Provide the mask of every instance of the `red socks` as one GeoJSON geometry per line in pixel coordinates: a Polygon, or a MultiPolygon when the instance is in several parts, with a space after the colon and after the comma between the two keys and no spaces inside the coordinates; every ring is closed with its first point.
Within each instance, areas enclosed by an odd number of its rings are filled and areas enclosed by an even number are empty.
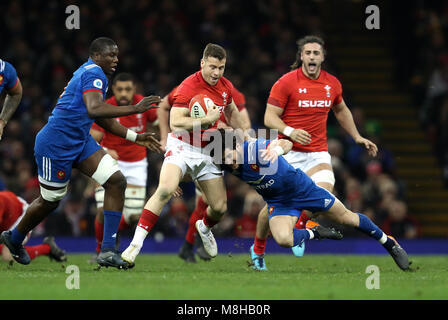
{"type": "Polygon", "coordinates": [[[30,257],[31,260],[41,255],[48,255],[50,252],[50,246],[47,244],[40,244],[42,245],[30,246],[26,246],[24,247],[30,257]]]}
{"type": "Polygon", "coordinates": [[[124,218],[124,215],[122,215],[118,229],[118,231],[120,231],[129,227],[129,226],[126,222],[124,218]]]}
{"type": "Polygon", "coordinates": [[[306,224],[309,219],[310,221],[310,219],[304,212],[304,210],[302,210],[302,212],[298,220],[295,225],[295,228],[298,229],[304,229],[306,228],[306,224]]]}
{"type": "MultiPolygon", "coordinates": [[[[98,253],[102,250],[101,249],[103,238],[104,227],[104,223],[100,223],[96,218],[94,222],[96,240],[97,244],[96,252],[98,253]]],[[[124,219],[124,215],[122,215],[118,229],[118,231],[120,231],[129,227],[129,226],[124,219]]]]}
{"type": "Polygon", "coordinates": [[[157,221],[159,217],[159,216],[150,211],[146,209],[143,209],[142,213],[138,222],[137,226],[142,228],[148,232],[150,231],[157,221]]]}
{"type": "Polygon", "coordinates": [[[257,237],[255,237],[254,244],[254,253],[258,255],[260,255],[265,253],[265,248],[267,239],[261,239],[257,237]]]}
{"type": "Polygon", "coordinates": [[[186,234],[185,241],[193,245],[194,244],[195,236],[197,232],[195,225],[196,221],[203,218],[206,214],[206,210],[208,206],[204,201],[202,197],[199,197],[195,210],[192,213],[189,220],[189,226],[186,234]]]}
{"type": "MultiPolygon", "coordinates": [[[[24,247],[28,254],[31,260],[32,260],[37,257],[43,255],[48,255],[50,252],[50,246],[47,244],[40,244],[42,245],[30,246],[24,246],[24,247]]],[[[0,254],[4,245],[0,244],[0,254]]]]}
{"type": "Polygon", "coordinates": [[[207,214],[208,213],[205,213],[203,219],[204,224],[208,227],[211,228],[219,222],[219,220],[217,221],[210,218],[207,214]]]}
{"type": "Polygon", "coordinates": [[[104,224],[99,222],[97,219],[95,219],[94,224],[95,228],[95,232],[97,245],[96,251],[98,254],[101,250],[102,242],[103,238],[104,224]]]}

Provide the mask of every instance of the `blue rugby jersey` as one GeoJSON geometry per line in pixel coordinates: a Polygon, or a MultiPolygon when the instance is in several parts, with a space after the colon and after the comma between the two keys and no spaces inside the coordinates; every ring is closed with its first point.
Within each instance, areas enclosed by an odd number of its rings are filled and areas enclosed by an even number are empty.
{"type": "Polygon", "coordinates": [[[83,93],[90,91],[96,91],[101,92],[105,100],[108,84],[108,80],[103,70],[90,59],[75,71],[72,78],[69,82],[60,96],[46,125],[38,134],[36,138],[35,150],[35,154],[42,155],[53,159],[70,160],[75,159],[82,150],[90,134],[89,132],[94,120],[88,116],[86,105],[83,100],[83,93]]]}

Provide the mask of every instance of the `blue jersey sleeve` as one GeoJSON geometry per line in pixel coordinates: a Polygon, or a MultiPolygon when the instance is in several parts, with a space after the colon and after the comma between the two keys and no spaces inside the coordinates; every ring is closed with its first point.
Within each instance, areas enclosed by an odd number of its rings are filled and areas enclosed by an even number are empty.
{"type": "Polygon", "coordinates": [[[84,72],[81,76],[81,88],[82,94],[89,91],[97,91],[101,93],[102,93],[104,97],[106,94],[108,82],[107,79],[102,71],[98,72],[95,68],[84,72]]]}
{"type": "Polygon", "coordinates": [[[4,87],[8,90],[11,89],[17,84],[18,80],[16,71],[14,67],[9,63],[5,61],[3,61],[5,65],[4,64],[4,69],[3,73],[4,77],[5,85],[4,87]]]}

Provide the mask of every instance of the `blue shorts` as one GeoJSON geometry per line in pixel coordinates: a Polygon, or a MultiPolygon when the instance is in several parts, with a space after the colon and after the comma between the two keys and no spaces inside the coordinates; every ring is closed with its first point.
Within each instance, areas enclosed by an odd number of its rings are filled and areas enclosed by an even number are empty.
{"type": "Polygon", "coordinates": [[[269,219],[277,215],[284,215],[300,217],[302,210],[307,210],[313,212],[319,212],[328,211],[333,205],[335,201],[335,196],[323,188],[313,184],[309,191],[307,189],[305,196],[303,193],[293,194],[287,202],[272,202],[266,201],[268,205],[268,214],[269,219]]]}
{"type": "Polygon", "coordinates": [[[89,136],[83,148],[76,159],[62,160],[57,159],[55,155],[49,156],[48,155],[34,154],[38,169],[39,181],[50,186],[58,187],[62,187],[66,185],[70,179],[72,169],[74,165],[81,162],[89,157],[102,147],[89,135],[89,136]]]}

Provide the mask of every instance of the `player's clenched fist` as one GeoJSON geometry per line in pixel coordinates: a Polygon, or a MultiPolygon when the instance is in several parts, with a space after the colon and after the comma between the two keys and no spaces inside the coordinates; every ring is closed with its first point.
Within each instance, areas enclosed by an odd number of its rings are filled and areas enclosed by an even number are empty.
{"type": "Polygon", "coordinates": [[[294,129],[290,135],[290,137],[292,140],[301,144],[304,145],[311,143],[311,136],[307,131],[300,129],[294,129]]]}
{"type": "Polygon", "coordinates": [[[144,133],[138,134],[135,143],[146,147],[152,151],[157,153],[161,153],[163,151],[160,143],[155,137],[155,133],[146,132],[144,133]]]}
{"type": "Polygon", "coordinates": [[[207,115],[206,117],[209,119],[210,124],[214,124],[219,118],[220,116],[220,112],[217,106],[216,105],[212,105],[214,106],[208,108],[207,115]]]}
{"type": "Polygon", "coordinates": [[[152,105],[159,104],[161,100],[160,96],[147,96],[149,97],[144,97],[141,101],[136,104],[135,106],[139,111],[139,113],[142,113],[150,109],[157,108],[158,108],[158,106],[154,106],[152,105]]]}

